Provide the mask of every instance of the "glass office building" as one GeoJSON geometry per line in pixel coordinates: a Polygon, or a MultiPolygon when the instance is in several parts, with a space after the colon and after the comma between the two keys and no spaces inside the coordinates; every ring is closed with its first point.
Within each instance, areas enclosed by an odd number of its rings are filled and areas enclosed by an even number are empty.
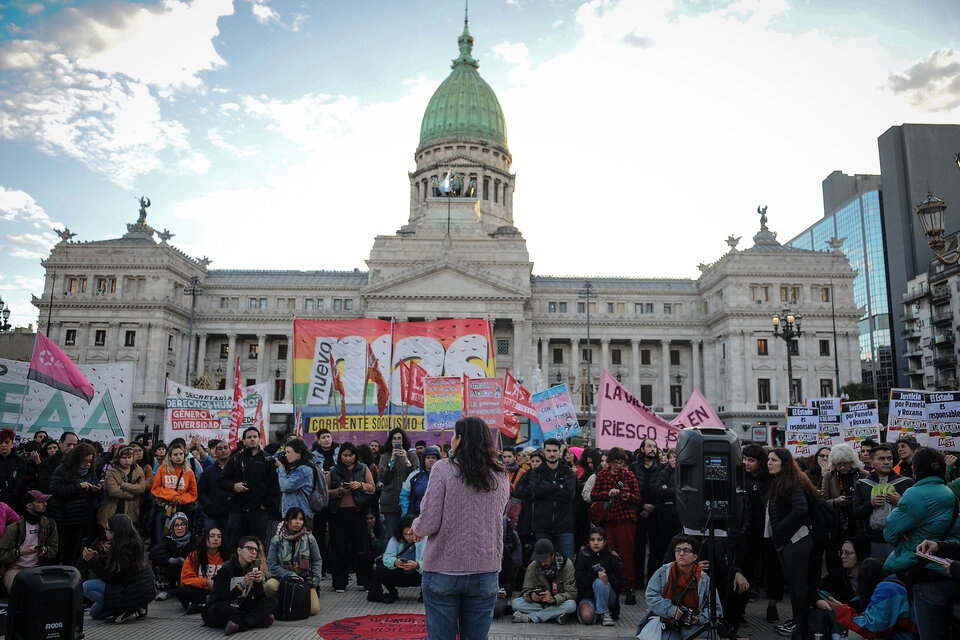
{"type": "Polygon", "coordinates": [[[830,251],[829,241],[835,237],[843,239],[842,249],[857,273],[854,283],[855,303],[864,309],[859,324],[859,339],[863,381],[874,385],[878,398],[885,398],[894,382],[895,373],[892,353],[890,315],[882,231],[880,176],[849,176],[836,172],[824,180],[825,217],[788,242],[789,246],[807,250],[830,251]]]}

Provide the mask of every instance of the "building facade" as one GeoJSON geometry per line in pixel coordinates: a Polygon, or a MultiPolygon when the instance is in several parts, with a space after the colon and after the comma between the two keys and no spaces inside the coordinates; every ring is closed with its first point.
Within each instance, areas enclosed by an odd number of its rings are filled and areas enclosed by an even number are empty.
{"type": "Polygon", "coordinates": [[[728,238],[730,250],[692,279],[649,279],[631,276],[591,278],[535,275],[524,237],[514,223],[513,196],[515,185],[503,113],[494,92],[479,75],[472,53],[473,40],[465,24],[450,76],[439,86],[426,108],[410,183],[409,215],[396,233],[375,236],[366,271],[286,271],[210,269],[210,260],[188,256],[171,245],[169,231],[158,233],[147,223],[145,209],[121,238],[92,242],[74,241],[66,229],[44,263],[46,279],[43,295],[34,298],[44,330],[79,363],[136,361],[135,412],[146,412],[149,424],[160,424],[166,378],[231,388],[238,358],[245,384],[273,380],[275,428],[290,428],[293,363],[293,319],[395,318],[408,321],[463,317],[490,318],[499,372],[508,368],[534,390],[564,381],[584,406],[605,368],[641,400],[667,417],[675,415],[694,388],[701,389],[728,426],[747,429],[758,424],[782,424],[791,385],[799,397],[835,394],[838,361],[841,381],[859,377],[859,305],[854,301],[855,272],[842,251],[822,252],[782,246],[763,218],[752,248],[737,250],[738,239],[728,238]],[[787,345],[773,336],[771,318],[786,302],[804,318],[793,361],[794,380],[787,382],[787,345]]]}

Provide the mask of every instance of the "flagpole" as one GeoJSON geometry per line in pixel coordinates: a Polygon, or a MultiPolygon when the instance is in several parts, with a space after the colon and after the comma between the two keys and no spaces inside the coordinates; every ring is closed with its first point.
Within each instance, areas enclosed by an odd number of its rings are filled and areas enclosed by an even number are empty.
{"type": "MultiPolygon", "coordinates": [[[[23,413],[24,407],[28,393],[30,380],[29,375],[29,363],[28,366],[28,372],[25,381],[24,389],[16,422],[14,426],[17,433],[21,433],[20,423],[23,413]]],[[[34,349],[32,353],[30,363],[32,363],[36,350],[39,339],[40,331],[38,330],[35,339],[34,349]]]]}
{"type": "Polygon", "coordinates": [[[394,343],[394,326],[396,318],[395,316],[391,316],[390,327],[390,336],[389,365],[388,370],[390,374],[388,384],[388,400],[387,404],[388,414],[388,424],[385,435],[388,435],[391,427],[392,421],[392,375],[394,370],[393,365],[394,343]]]}
{"type": "MultiPolygon", "coordinates": [[[[366,444],[366,425],[367,407],[366,403],[367,395],[367,389],[369,381],[369,356],[368,361],[366,374],[363,383],[362,408],[362,444],[366,444]]],[[[370,347],[368,344],[368,356],[370,352],[370,347]]]]}

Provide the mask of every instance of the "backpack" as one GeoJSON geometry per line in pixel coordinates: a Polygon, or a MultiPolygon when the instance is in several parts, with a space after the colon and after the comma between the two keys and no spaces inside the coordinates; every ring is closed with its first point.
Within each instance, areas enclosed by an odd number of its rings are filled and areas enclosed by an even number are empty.
{"type": "Polygon", "coordinates": [[[817,496],[813,498],[808,498],[808,506],[811,522],[811,534],[816,542],[824,545],[839,544],[841,535],[841,528],[840,517],[836,510],[821,497],[817,496]]]}
{"type": "Polygon", "coordinates": [[[313,476],[313,486],[308,496],[308,503],[310,507],[315,513],[318,513],[328,506],[329,496],[325,473],[321,471],[313,464],[309,465],[312,470],[313,476]]]}

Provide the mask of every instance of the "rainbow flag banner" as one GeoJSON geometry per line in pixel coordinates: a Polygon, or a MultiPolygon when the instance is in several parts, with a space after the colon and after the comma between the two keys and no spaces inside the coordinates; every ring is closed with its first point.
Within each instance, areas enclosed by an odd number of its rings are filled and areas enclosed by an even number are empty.
{"type": "Polygon", "coordinates": [[[422,408],[402,405],[401,363],[418,363],[432,378],[442,376],[479,378],[496,377],[496,366],[490,321],[481,319],[453,319],[422,322],[393,322],[371,318],[346,320],[294,320],[294,404],[302,406],[303,424],[301,428],[307,443],[311,444],[320,428],[330,429],[337,441],[350,440],[359,443],[372,437],[383,441],[387,430],[397,427],[413,432],[430,444],[440,444],[441,432],[426,433],[422,408]],[[378,415],[376,388],[368,378],[369,348],[389,389],[389,400],[383,415],[378,415]],[[338,421],[339,393],[334,389],[330,360],[331,356],[342,378],[347,404],[346,425],[342,429],[338,421]]]}

